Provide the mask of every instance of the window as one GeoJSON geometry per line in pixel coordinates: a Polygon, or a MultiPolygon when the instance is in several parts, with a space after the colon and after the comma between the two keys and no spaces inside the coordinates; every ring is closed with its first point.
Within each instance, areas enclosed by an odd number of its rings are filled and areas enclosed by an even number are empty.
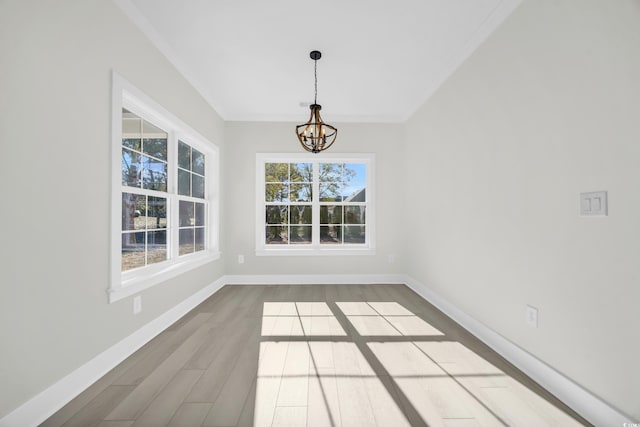
{"type": "Polygon", "coordinates": [[[256,249],[258,255],[265,255],[370,254],[374,252],[373,171],[373,155],[367,154],[348,155],[344,154],[319,156],[306,154],[258,154],[256,162],[257,180],[256,249]]]}
{"type": "Polygon", "coordinates": [[[132,294],[195,267],[218,258],[217,204],[218,184],[214,177],[217,172],[217,151],[216,147],[118,76],[114,75],[113,120],[112,264],[112,275],[108,298],[113,301],[132,294]]]}

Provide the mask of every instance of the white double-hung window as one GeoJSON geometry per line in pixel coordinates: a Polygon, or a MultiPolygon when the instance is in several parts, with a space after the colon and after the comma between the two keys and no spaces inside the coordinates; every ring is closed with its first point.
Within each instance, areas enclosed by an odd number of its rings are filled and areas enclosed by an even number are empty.
{"type": "Polygon", "coordinates": [[[113,86],[112,197],[112,235],[110,301],[118,300],[195,267],[218,258],[218,151],[214,145],[120,77],[114,74],[113,86]]]}
{"type": "Polygon", "coordinates": [[[256,199],[256,254],[261,255],[320,255],[373,254],[375,249],[374,172],[374,154],[328,154],[318,155],[302,153],[298,154],[257,154],[256,159],[257,188],[256,199]]]}

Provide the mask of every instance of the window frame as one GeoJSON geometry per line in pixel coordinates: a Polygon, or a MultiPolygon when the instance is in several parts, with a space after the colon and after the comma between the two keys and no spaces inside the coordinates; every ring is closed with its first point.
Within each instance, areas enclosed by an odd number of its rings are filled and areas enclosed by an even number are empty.
{"type": "Polygon", "coordinates": [[[109,287],[107,291],[109,303],[119,300],[205,264],[220,258],[219,243],[219,154],[218,147],[157,103],[114,71],[112,81],[112,102],[111,175],[111,227],[110,274],[109,287]],[[122,148],[122,111],[123,107],[145,120],[167,132],[167,192],[153,191],[167,198],[167,260],[126,271],[121,271],[122,255],[121,251],[122,239],[122,194],[129,188],[145,194],[152,190],[139,189],[123,185],[121,164],[122,148]],[[178,141],[182,141],[201,152],[205,155],[205,198],[196,200],[205,203],[205,250],[178,256],[179,214],[179,200],[195,198],[178,195],[177,170],[178,141]]]}
{"type": "Polygon", "coordinates": [[[256,214],[255,223],[256,256],[306,256],[329,255],[375,255],[375,178],[375,153],[324,153],[320,154],[306,153],[256,153],[256,214]],[[265,163],[312,163],[314,170],[313,183],[314,197],[310,203],[312,208],[312,244],[266,245],[265,206],[272,203],[265,201],[265,163]],[[366,199],[365,244],[359,244],[344,243],[338,244],[323,244],[319,242],[320,228],[320,206],[328,204],[320,201],[318,196],[319,178],[317,173],[320,163],[361,163],[366,165],[366,199]]]}

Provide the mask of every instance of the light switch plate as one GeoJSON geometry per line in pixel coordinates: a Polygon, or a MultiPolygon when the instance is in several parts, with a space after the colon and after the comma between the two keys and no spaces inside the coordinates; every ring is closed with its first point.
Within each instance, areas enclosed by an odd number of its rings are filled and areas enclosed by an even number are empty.
{"type": "Polygon", "coordinates": [[[598,191],[596,192],[590,192],[580,193],[580,216],[608,216],[608,198],[607,191],[598,191]]]}
{"type": "Polygon", "coordinates": [[[535,307],[528,305],[526,307],[526,322],[530,327],[537,328],[538,326],[538,309],[535,307]]]}

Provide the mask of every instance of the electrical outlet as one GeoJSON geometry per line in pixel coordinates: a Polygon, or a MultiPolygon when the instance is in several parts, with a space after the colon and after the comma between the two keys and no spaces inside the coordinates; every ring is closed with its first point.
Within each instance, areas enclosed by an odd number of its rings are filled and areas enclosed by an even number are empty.
{"type": "Polygon", "coordinates": [[[535,307],[528,305],[526,307],[526,321],[527,325],[533,328],[538,328],[538,309],[535,307]]]}
{"type": "Polygon", "coordinates": [[[140,295],[133,297],[133,313],[135,314],[139,314],[142,310],[142,306],[141,295],[140,295]]]}
{"type": "Polygon", "coordinates": [[[243,264],[245,261],[244,255],[240,254],[239,256],[238,254],[238,262],[239,264],[243,264]]]}
{"type": "Polygon", "coordinates": [[[389,254],[388,257],[388,263],[391,264],[395,263],[396,258],[394,254],[389,254]]]}

